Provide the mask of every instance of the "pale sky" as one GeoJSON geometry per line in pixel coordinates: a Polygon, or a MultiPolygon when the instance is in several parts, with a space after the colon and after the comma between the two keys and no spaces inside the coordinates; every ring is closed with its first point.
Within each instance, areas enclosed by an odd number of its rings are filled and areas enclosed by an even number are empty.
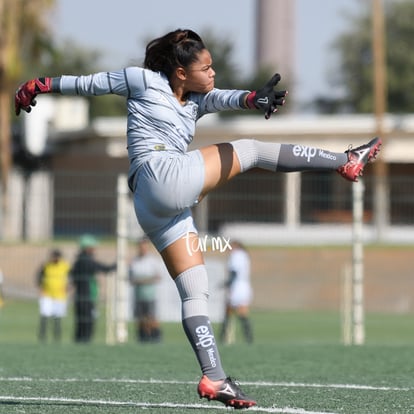
{"type": "MultiPolygon", "coordinates": [[[[103,55],[102,62],[107,70],[119,69],[135,61],[141,63],[144,53],[144,48],[147,41],[179,27],[192,29],[201,32],[208,30],[234,43],[234,61],[239,67],[243,74],[250,74],[254,68],[253,55],[254,6],[255,0],[210,0],[206,3],[195,0],[118,0],[114,3],[100,0],[84,0],[80,6],[77,0],[57,0],[57,8],[55,18],[55,33],[59,39],[72,39],[85,47],[102,50],[103,55]]],[[[334,63],[334,56],[329,47],[335,37],[347,27],[344,13],[354,13],[359,9],[358,0],[296,0],[297,19],[296,48],[296,75],[295,94],[301,101],[322,93],[327,94],[330,89],[327,80],[328,69],[334,63]]]]}

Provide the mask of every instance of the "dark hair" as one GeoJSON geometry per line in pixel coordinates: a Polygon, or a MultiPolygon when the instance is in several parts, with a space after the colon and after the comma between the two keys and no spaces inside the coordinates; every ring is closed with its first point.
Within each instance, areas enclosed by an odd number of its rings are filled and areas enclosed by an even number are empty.
{"type": "Polygon", "coordinates": [[[162,72],[169,78],[177,67],[187,67],[197,60],[197,54],[201,51],[206,48],[200,36],[192,30],[186,30],[178,29],[163,36],[150,41],[146,47],[146,53],[144,63],[144,67],[153,71],[162,72]]]}
{"type": "Polygon", "coordinates": [[[50,253],[51,258],[58,259],[62,257],[62,252],[58,249],[53,249],[50,253]]]}
{"type": "Polygon", "coordinates": [[[247,252],[247,249],[243,243],[239,240],[233,240],[232,239],[231,244],[232,247],[241,249],[247,252]]]}

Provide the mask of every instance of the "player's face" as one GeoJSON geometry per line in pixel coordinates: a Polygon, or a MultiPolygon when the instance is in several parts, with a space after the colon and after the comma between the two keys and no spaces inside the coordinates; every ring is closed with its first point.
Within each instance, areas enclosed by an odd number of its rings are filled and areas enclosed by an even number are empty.
{"type": "Polygon", "coordinates": [[[193,63],[185,70],[186,74],[186,89],[189,91],[201,93],[206,93],[210,91],[214,88],[214,84],[215,72],[212,66],[212,59],[210,54],[208,50],[204,48],[198,55],[197,61],[193,63]]]}

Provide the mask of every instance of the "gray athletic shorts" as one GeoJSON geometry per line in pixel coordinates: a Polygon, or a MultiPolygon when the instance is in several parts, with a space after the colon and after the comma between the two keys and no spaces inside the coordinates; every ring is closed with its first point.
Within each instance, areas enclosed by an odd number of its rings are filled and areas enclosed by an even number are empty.
{"type": "Polygon", "coordinates": [[[155,152],[152,158],[139,167],[134,180],[135,187],[134,192],[134,205],[139,224],[157,249],[161,251],[180,238],[191,232],[197,233],[190,208],[196,204],[204,184],[204,161],[199,149],[183,154],[178,154],[167,152],[155,152]]]}

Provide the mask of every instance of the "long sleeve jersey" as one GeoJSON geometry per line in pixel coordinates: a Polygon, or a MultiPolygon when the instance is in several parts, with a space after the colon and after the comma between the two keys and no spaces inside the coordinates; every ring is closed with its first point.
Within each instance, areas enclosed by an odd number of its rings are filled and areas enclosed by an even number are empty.
{"type": "Polygon", "coordinates": [[[67,95],[79,95],[88,96],[110,94],[117,94],[125,97],[127,101],[128,116],[127,121],[127,146],[130,163],[129,178],[133,175],[139,166],[156,151],[168,151],[185,153],[194,136],[196,121],[206,114],[227,110],[235,110],[246,109],[242,101],[248,90],[226,90],[214,89],[206,94],[196,93],[190,93],[186,104],[182,106],[175,97],[166,76],[162,73],[149,70],[138,67],[129,67],[119,71],[97,73],[85,76],[61,76],[59,89],[61,93],[67,95]]]}

